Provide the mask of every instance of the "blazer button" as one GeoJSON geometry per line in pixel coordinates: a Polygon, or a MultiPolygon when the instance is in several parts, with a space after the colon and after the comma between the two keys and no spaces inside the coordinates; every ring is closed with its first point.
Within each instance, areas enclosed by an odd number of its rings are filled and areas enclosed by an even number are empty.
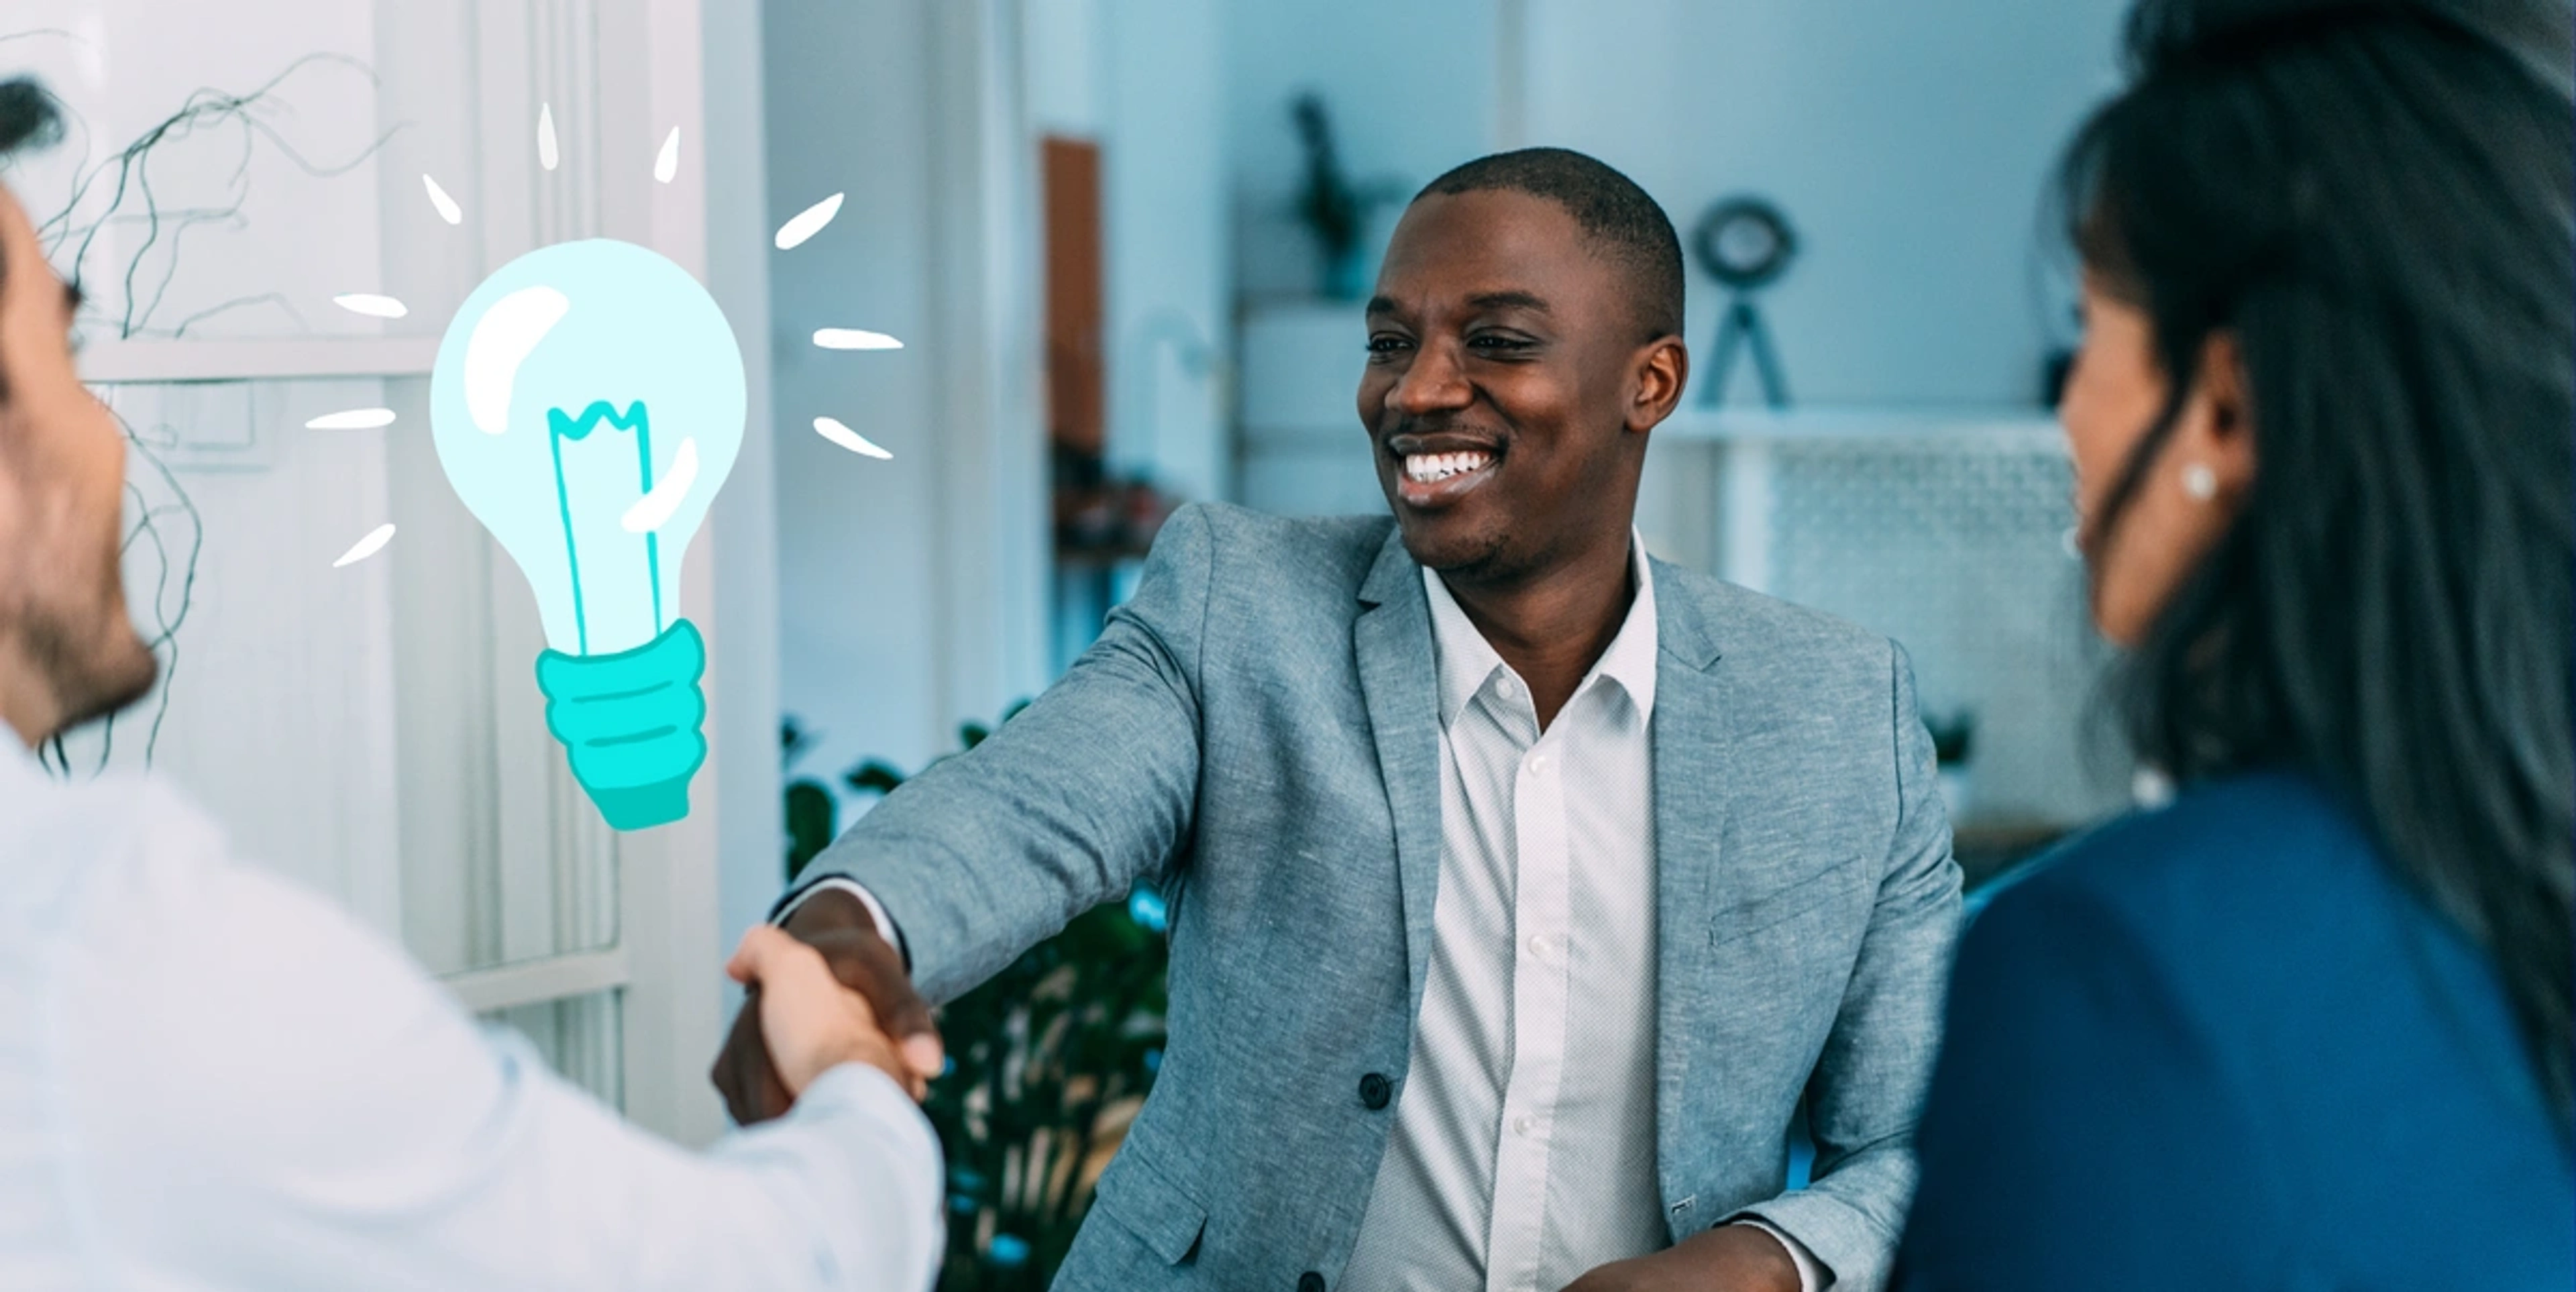
{"type": "Polygon", "coordinates": [[[1313,1271],[1307,1271],[1300,1276],[1297,1283],[1298,1292],[1326,1292],[1326,1281],[1320,1273],[1313,1271]]]}
{"type": "Polygon", "coordinates": [[[1391,1098],[1392,1085],[1388,1078],[1379,1073],[1371,1072],[1361,1078],[1358,1089],[1359,1097],[1364,1107],[1371,1111],[1379,1111],[1387,1107],[1391,1098]]]}

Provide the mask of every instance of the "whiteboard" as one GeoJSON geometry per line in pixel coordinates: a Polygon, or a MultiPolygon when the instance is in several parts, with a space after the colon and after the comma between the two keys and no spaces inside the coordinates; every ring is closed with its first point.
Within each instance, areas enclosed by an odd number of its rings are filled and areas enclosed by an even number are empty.
{"type": "Polygon", "coordinates": [[[381,111],[375,5],[338,0],[260,0],[251,7],[134,0],[15,0],[0,18],[0,71],[39,76],[66,109],[66,132],[59,146],[18,159],[7,179],[42,227],[58,271],[78,279],[89,301],[83,320],[84,341],[129,337],[260,338],[379,334],[383,325],[331,306],[335,293],[375,290],[382,258],[379,177],[390,127],[381,111]]]}

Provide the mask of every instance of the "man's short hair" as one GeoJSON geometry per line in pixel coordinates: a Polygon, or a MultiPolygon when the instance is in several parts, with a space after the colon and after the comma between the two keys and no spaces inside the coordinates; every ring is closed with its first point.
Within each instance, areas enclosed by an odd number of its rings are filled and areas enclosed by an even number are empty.
{"type": "Polygon", "coordinates": [[[1545,146],[1490,155],[1458,166],[1427,185],[1414,200],[1433,194],[1454,195],[1482,191],[1518,192],[1552,201],[1570,213],[1601,253],[1626,275],[1647,340],[1682,334],[1685,286],[1682,252],[1675,228],[1660,205],[1638,185],[1616,169],[1584,153],[1545,146]]]}

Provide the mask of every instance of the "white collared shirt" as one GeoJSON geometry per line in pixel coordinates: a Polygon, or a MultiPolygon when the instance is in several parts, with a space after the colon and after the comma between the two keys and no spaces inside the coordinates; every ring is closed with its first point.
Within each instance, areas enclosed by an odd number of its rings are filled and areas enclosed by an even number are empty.
{"type": "MultiPolygon", "coordinates": [[[[1654,589],[1642,542],[1632,534],[1633,602],[1619,633],[1543,732],[1528,687],[1475,628],[1436,573],[1424,571],[1438,667],[1442,779],[1442,845],[1434,913],[1435,941],[1394,1129],[1341,1289],[1357,1292],[1480,1287],[1492,1292],[1554,1292],[1597,1266],[1667,1246],[1656,1167],[1656,870],[1651,729],[1659,654],[1654,589]]],[[[1820,1273],[1800,1245],[1783,1237],[1812,1292],[1820,1273]]]]}
{"type": "Polygon", "coordinates": [[[401,953],[335,907],[232,859],[217,828],[166,786],[130,777],[55,784],[16,748],[0,748],[0,1288],[148,1288],[187,1292],[353,1289],[916,1289],[928,1286],[942,1247],[939,1151],[926,1121],[893,1080],[855,1063],[822,1074],[785,1118],[693,1153],[644,1133],[554,1075],[516,1035],[487,1036],[447,993],[401,953]]]}

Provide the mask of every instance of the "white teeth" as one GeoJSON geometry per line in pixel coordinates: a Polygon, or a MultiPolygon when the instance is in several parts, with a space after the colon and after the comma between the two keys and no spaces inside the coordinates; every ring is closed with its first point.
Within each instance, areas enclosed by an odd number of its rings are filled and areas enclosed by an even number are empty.
{"type": "Polygon", "coordinates": [[[1407,476],[1417,482],[1428,483],[1482,469],[1492,463],[1493,455],[1482,450],[1442,454],[1410,454],[1403,460],[1407,476]]]}

